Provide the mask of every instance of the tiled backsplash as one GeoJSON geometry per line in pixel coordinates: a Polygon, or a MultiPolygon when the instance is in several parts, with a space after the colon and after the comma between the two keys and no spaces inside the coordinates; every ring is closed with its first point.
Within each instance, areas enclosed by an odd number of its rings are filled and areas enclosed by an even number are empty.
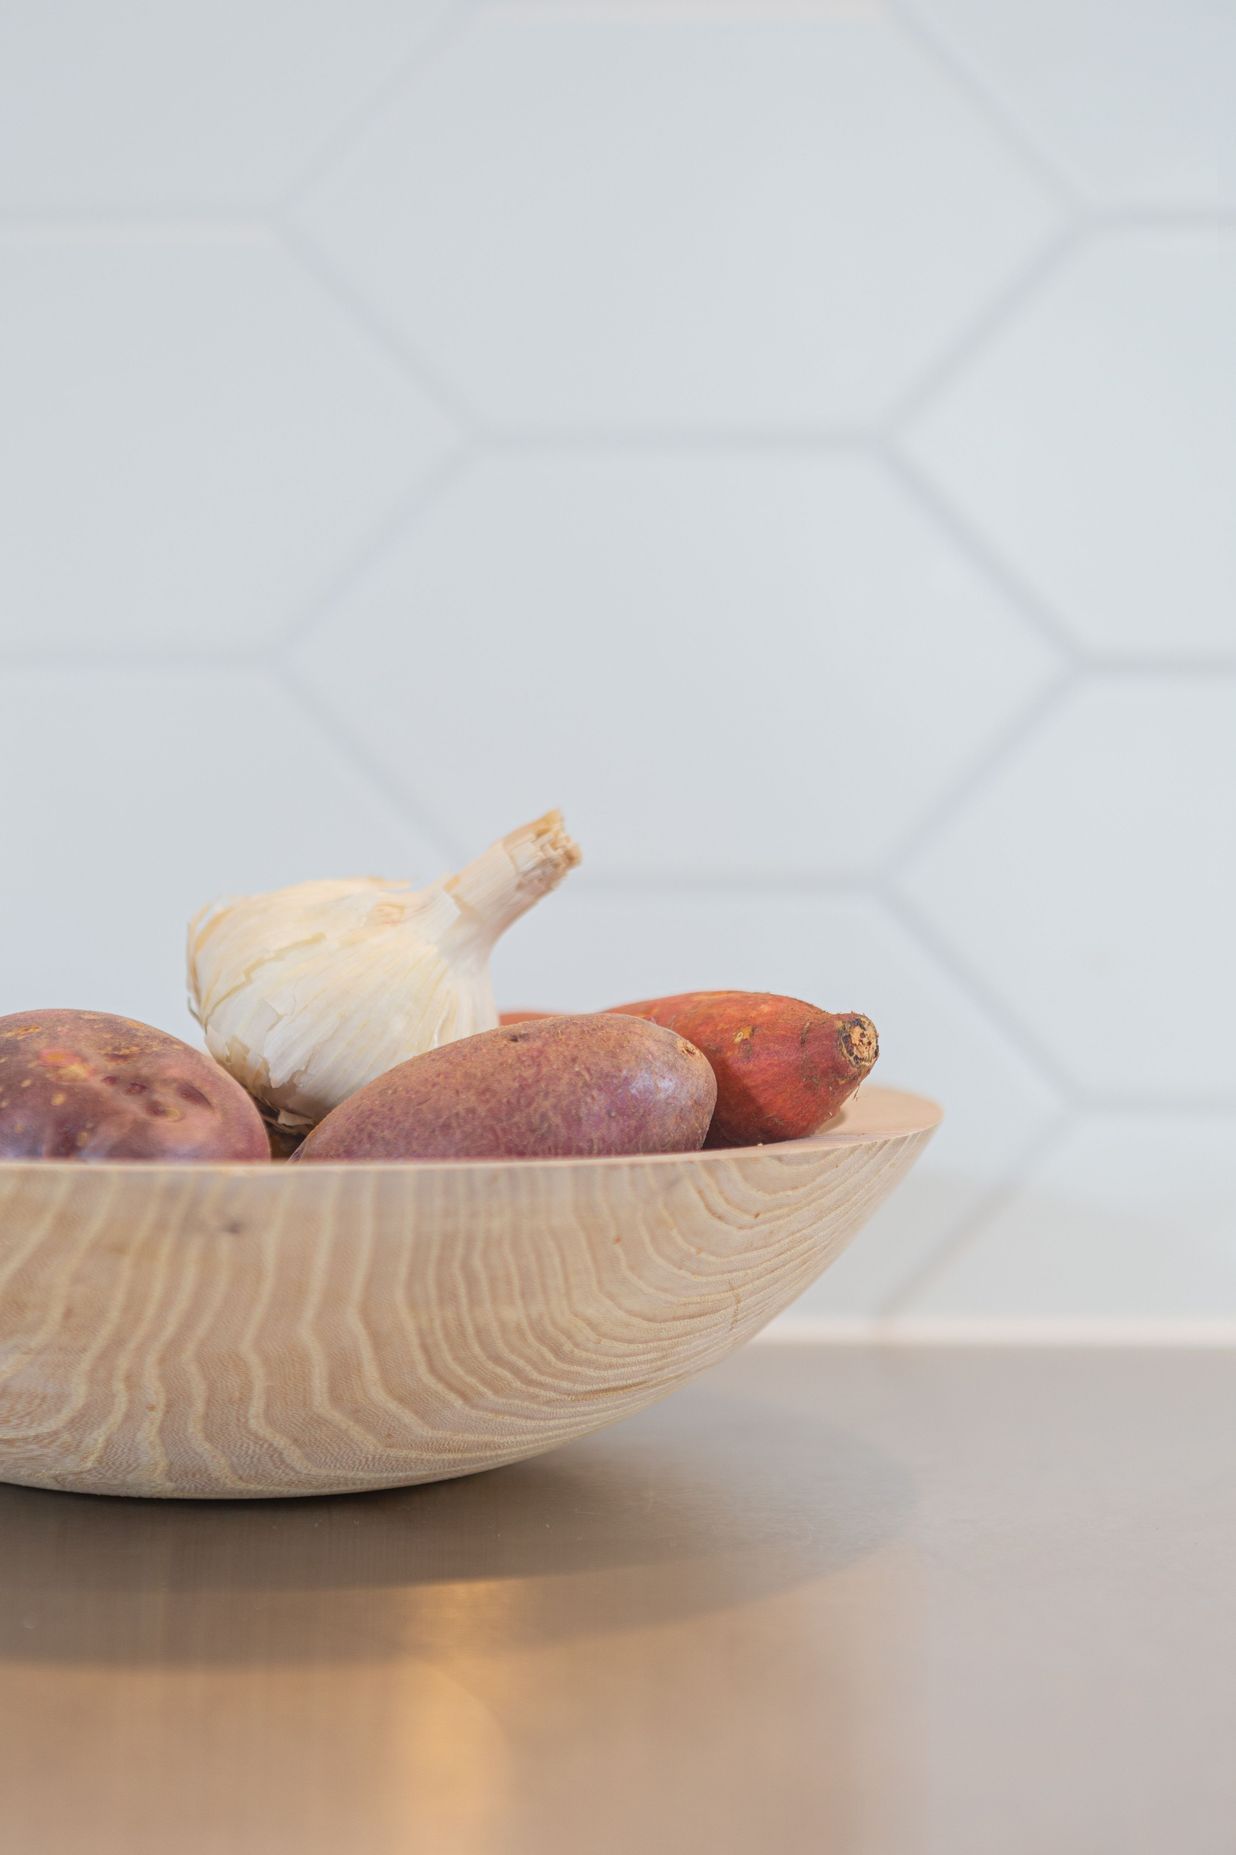
{"type": "Polygon", "coordinates": [[[1236,8],[1186,0],[915,0],[914,5],[436,0],[188,0],[174,8],[66,3],[0,9],[0,758],[6,803],[1,1007],[95,1003],[190,1033],[180,972],[183,919],[207,896],[329,872],[438,873],[526,814],[563,805],[587,866],[512,935],[498,962],[507,1002],[581,1007],[702,984],[789,990],[878,1019],[884,1078],[939,1094],[949,1118],[928,1161],[802,1306],[823,1315],[1039,1320],[1236,1318],[1236,8]]]}

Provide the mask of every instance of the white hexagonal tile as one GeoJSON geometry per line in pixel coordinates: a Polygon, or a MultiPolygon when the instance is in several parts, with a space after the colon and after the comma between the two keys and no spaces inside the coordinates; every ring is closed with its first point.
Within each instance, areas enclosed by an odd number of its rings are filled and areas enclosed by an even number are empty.
{"type": "Polygon", "coordinates": [[[385,873],[430,881],[447,866],[439,848],[419,837],[277,685],[256,672],[238,671],[62,670],[6,671],[0,744],[0,781],[8,795],[0,892],[4,939],[0,1013],[54,1004],[109,1009],[147,1020],[185,1037],[195,1035],[185,1004],[184,935],[190,913],[215,895],[265,888],[318,875],[385,873]]]}
{"type": "Polygon", "coordinates": [[[300,649],[300,661],[325,701],[345,715],[410,793],[432,795],[434,814],[463,848],[552,803],[563,805],[592,865],[608,875],[824,873],[872,865],[1001,730],[1054,669],[1052,654],[885,474],[867,460],[792,456],[566,455],[491,460],[454,486],[300,649]]]}
{"type": "Polygon", "coordinates": [[[912,10],[935,27],[1045,151],[1065,165],[1091,198],[1100,203],[1211,206],[1236,202],[1236,142],[1231,131],[1236,88],[1236,14],[1229,5],[1198,0],[1033,0],[913,0],[912,10]]]}
{"type": "Polygon", "coordinates": [[[1236,651],[1236,343],[1236,234],[1180,229],[1107,238],[1088,248],[1050,282],[915,422],[908,447],[944,490],[969,512],[998,550],[1050,601],[1082,645],[1099,654],[1169,657],[1184,652],[1236,651]]]}
{"type": "Polygon", "coordinates": [[[110,0],[104,9],[86,0],[61,0],[53,7],[27,1],[0,8],[0,207],[25,210],[199,206],[229,207],[273,201],[383,84],[390,71],[417,49],[450,12],[452,0],[317,0],[311,10],[287,0],[181,0],[155,7],[142,0],[110,0]]]}
{"type": "Polygon", "coordinates": [[[933,1095],[945,1105],[946,1119],[920,1164],[846,1254],[797,1305],[797,1312],[873,1315],[960,1225],[1040,1138],[1056,1113],[1055,1099],[1039,1075],[996,1033],[975,1003],[873,902],[780,891],[695,893],[671,889],[619,896],[591,885],[586,867],[513,930],[496,951],[495,976],[500,1001],[508,1007],[594,1009],[640,997],[711,986],[781,991],[836,1010],[866,1010],[882,1036],[877,1080],[933,1095]]]}
{"type": "Polygon", "coordinates": [[[1124,678],[1080,687],[912,860],[904,876],[908,891],[971,966],[1080,1086],[1117,1102],[1236,1099],[1236,857],[1236,677],[1161,679],[1124,678]]]}
{"type": "Polygon", "coordinates": [[[966,1248],[932,1277],[907,1310],[915,1314],[964,1319],[1231,1319],[1236,1317],[1236,1134],[1231,1116],[1111,1115],[1084,1121],[1033,1170],[1016,1196],[966,1248]]]}
{"type": "Polygon", "coordinates": [[[71,240],[22,236],[0,242],[0,390],[6,428],[0,458],[0,648],[243,648],[276,630],[395,505],[407,497],[451,440],[439,414],[282,252],[262,238],[158,237],[135,232],[71,240]]]}
{"type": "Polygon", "coordinates": [[[880,18],[716,19],[500,5],[486,10],[382,117],[302,206],[302,222],[366,293],[494,420],[563,428],[603,421],[613,426],[849,423],[885,407],[970,315],[1003,286],[1052,229],[1054,212],[1040,188],[937,67],[880,18]]]}

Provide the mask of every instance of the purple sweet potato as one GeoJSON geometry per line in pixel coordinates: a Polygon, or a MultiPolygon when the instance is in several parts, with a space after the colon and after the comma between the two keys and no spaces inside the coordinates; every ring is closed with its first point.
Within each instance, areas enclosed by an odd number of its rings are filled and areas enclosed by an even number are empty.
{"type": "Polygon", "coordinates": [[[595,1015],[555,1017],[480,1033],[442,1046],[395,1067],[340,1104],[309,1135],[290,1162],[634,1154],[694,1150],[702,1146],[715,1105],[716,1083],[710,1064],[692,1044],[672,1032],[634,1018],[595,1015]]]}
{"type": "Polygon", "coordinates": [[[261,1117],[246,1091],[208,1056],[168,1034],[140,1022],[103,1013],[64,1009],[31,1011],[0,1018],[0,1159],[268,1161],[271,1152],[261,1117]]]}

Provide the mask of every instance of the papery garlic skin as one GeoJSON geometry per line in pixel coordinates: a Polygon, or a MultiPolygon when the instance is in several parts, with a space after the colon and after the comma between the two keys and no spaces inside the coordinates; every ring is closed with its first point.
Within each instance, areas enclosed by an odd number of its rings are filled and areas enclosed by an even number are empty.
{"type": "Polygon", "coordinates": [[[556,811],[499,840],[464,870],[417,892],[406,884],[370,878],[306,882],[273,892],[212,903],[190,922],[188,956],[190,1003],[212,1055],[257,1098],[282,1128],[306,1131],[346,1097],[395,1065],[436,1046],[498,1025],[488,957],[499,935],[581,860],[556,811]]]}

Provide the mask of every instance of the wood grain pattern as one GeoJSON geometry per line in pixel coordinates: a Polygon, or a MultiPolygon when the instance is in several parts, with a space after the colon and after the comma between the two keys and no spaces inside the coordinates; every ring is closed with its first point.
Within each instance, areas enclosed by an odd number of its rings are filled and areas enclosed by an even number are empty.
{"type": "Polygon", "coordinates": [[[534,1455],[643,1407],[722,1358],[784,1309],[838,1254],[911,1165],[940,1117],[931,1102],[868,1088],[825,1134],[781,1146],[625,1159],[288,1167],[0,1164],[0,1479],[43,1487],[116,1494],[193,1497],[278,1496],[380,1488],[460,1475],[534,1455]]]}

